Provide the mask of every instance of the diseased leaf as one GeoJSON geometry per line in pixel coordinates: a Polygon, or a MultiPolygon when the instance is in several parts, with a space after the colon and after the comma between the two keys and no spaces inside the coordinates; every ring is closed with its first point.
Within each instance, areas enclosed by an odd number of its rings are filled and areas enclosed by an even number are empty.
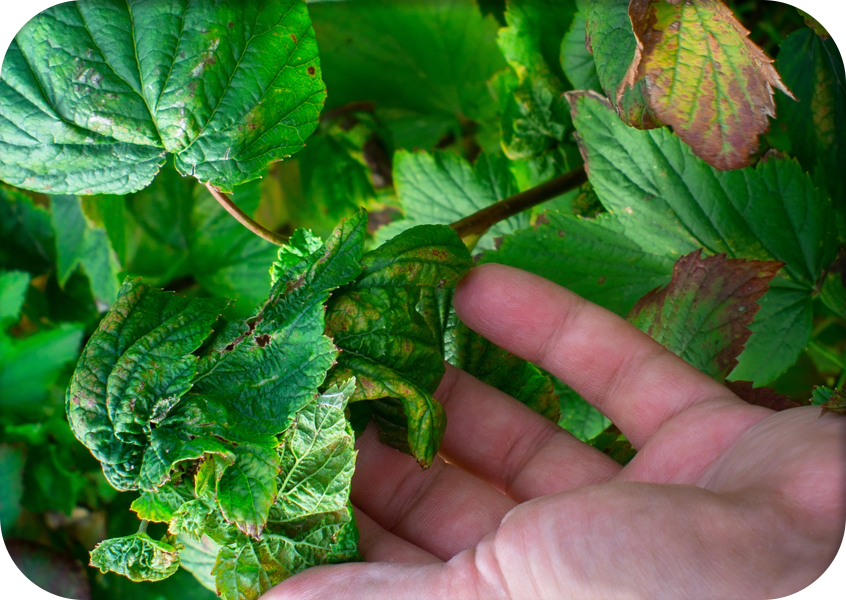
{"type": "Polygon", "coordinates": [[[660,125],[647,104],[645,97],[645,81],[632,82],[634,87],[627,86],[627,79],[632,63],[637,61],[640,53],[637,39],[634,35],[629,10],[630,0],[587,0],[586,15],[586,45],[594,57],[598,80],[607,97],[616,109],[617,113],[624,122],[640,129],[650,129],[660,125]]]}
{"type": "Polygon", "coordinates": [[[314,35],[305,2],[291,1],[208,4],[179,1],[114,3],[103,0],[81,0],[52,7],[32,19],[18,34],[6,56],[0,80],[0,138],[3,150],[0,162],[0,178],[24,188],[65,194],[129,193],[146,187],[171,153],[180,172],[229,191],[234,186],[259,177],[268,164],[297,152],[314,129],[325,96],[314,35]]]}
{"type": "Polygon", "coordinates": [[[279,455],[273,450],[261,446],[244,444],[236,446],[233,451],[236,459],[234,464],[227,469],[217,483],[217,497],[223,515],[226,520],[235,524],[246,534],[259,539],[266,523],[271,506],[277,494],[277,483],[276,478],[279,471],[279,455]]]}
{"type": "Polygon", "coordinates": [[[337,356],[337,351],[331,340],[324,335],[324,305],[331,291],[355,278],[361,271],[360,261],[366,230],[366,216],[361,212],[342,223],[323,246],[291,268],[284,270],[285,275],[274,284],[268,300],[245,323],[231,323],[217,337],[206,355],[200,360],[198,374],[191,392],[203,395],[207,402],[227,411],[229,427],[255,435],[279,433],[287,428],[293,415],[313,398],[337,356]]]}
{"type": "Polygon", "coordinates": [[[774,88],[791,96],[768,57],[748,38],[749,32],[742,26],[722,0],[697,0],[693,2],[669,2],[662,0],[632,0],[629,11],[638,41],[638,52],[621,87],[643,80],[646,101],[659,123],[671,125],[678,136],[708,163],[721,170],[737,169],[750,165],[758,146],[758,137],[769,130],[768,117],[775,117],[774,88]]]}
{"type": "Polygon", "coordinates": [[[499,347],[473,331],[458,319],[451,309],[445,333],[445,358],[451,364],[516,399],[555,423],[559,421],[559,399],[555,391],[551,378],[535,366],[515,355],[499,347]]]}
{"type": "Polygon", "coordinates": [[[100,543],[91,553],[91,566],[99,568],[102,573],[110,571],[123,575],[133,581],[157,581],[169,577],[175,573],[179,567],[179,557],[177,549],[166,542],[154,540],[144,533],[139,533],[131,536],[106,540],[100,543]]]}
{"type": "Polygon", "coordinates": [[[395,370],[353,353],[343,353],[331,374],[333,383],[356,377],[356,389],[350,401],[380,401],[371,403],[371,409],[382,434],[383,441],[414,456],[423,467],[428,467],[432,462],[445,432],[446,418],[443,407],[432,397],[432,393],[395,370]]]}
{"type": "Polygon", "coordinates": [[[812,174],[815,181],[824,184],[836,205],[846,206],[846,182],[839,169],[846,163],[846,74],[840,52],[832,39],[823,39],[811,30],[805,29],[796,32],[787,37],[781,45],[776,64],[787,86],[792,90],[799,102],[780,95],[776,97],[779,117],[773,127],[785,129],[790,143],[789,154],[796,157],[806,170],[812,174]]]}
{"type": "Polygon", "coordinates": [[[178,431],[167,426],[160,426],[153,430],[150,435],[149,446],[144,453],[136,484],[142,490],[155,490],[171,480],[171,474],[182,462],[208,459],[208,455],[216,455],[225,464],[232,464],[234,457],[230,447],[211,437],[193,437],[182,431],[178,431]]]}
{"type": "Polygon", "coordinates": [[[532,272],[567,288],[585,298],[621,315],[626,315],[636,301],[648,291],[669,282],[673,261],[668,257],[644,251],[622,232],[617,215],[601,214],[595,219],[586,219],[549,210],[538,217],[535,228],[518,231],[504,237],[498,251],[485,253],[481,261],[504,264],[532,272]]]}
{"type": "Polygon", "coordinates": [[[357,280],[335,292],[327,306],[327,331],[342,350],[338,365],[330,376],[337,384],[353,376],[358,380],[354,400],[378,401],[370,405],[387,442],[410,453],[424,466],[430,465],[443,434],[445,418],[442,408],[432,397],[444,373],[443,361],[444,293],[455,286],[472,264],[467,248],[451,228],[438,225],[424,225],[409,229],[362,258],[363,271],[357,280]]]}
{"type": "Polygon", "coordinates": [[[832,412],[846,416],[846,395],[840,390],[819,386],[814,388],[811,403],[813,405],[818,405],[822,406],[822,412],[823,416],[827,412],[832,412]]]}
{"type": "Polygon", "coordinates": [[[773,388],[759,387],[754,387],[752,382],[744,381],[732,381],[724,383],[728,388],[739,397],[750,404],[767,408],[777,411],[781,411],[802,406],[802,404],[777,392],[773,388]]]}
{"type": "MultiPolygon", "coordinates": [[[[494,203],[514,195],[519,191],[513,176],[509,170],[508,160],[500,154],[481,154],[474,168],[465,160],[451,153],[443,152],[426,153],[398,151],[394,157],[394,171],[393,176],[405,217],[377,231],[377,239],[385,241],[414,226],[426,224],[450,224],[470,215],[494,203]]],[[[528,214],[520,214],[498,223],[478,242],[477,247],[493,249],[495,237],[529,226],[528,214]]]]}
{"type": "Polygon", "coordinates": [[[837,0],[792,0],[800,15],[805,16],[805,21],[817,34],[829,37],[841,36],[846,38],[846,4],[837,0]]]}
{"type": "Polygon", "coordinates": [[[497,42],[504,56],[517,75],[518,85],[508,97],[502,120],[502,147],[511,160],[538,157],[550,151],[564,140],[571,123],[562,94],[567,89],[560,61],[561,43],[575,16],[575,3],[550,0],[508,0],[505,16],[508,26],[500,30],[497,42]]]}
{"type": "Polygon", "coordinates": [[[190,388],[198,359],[192,354],[212,332],[211,327],[226,304],[218,300],[184,298],[154,289],[134,280],[126,280],[115,303],[85,347],[66,395],[66,408],[70,425],[77,437],[103,465],[104,473],[114,487],[121,490],[136,489],[151,419],[155,416],[160,419],[190,388]]]}
{"type": "Polygon", "coordinates": [[[358,536],[349,502],[349,487],[355,462],[354,438],[344,415],[344,409],[356,385],[350,379],[338,387],[333,386],[298,412],[291,426],[282,436],[278,450],[281,468],[278,478],[279,493],[270,510],[267,526],[259,541],[239,534],[230,542],[221,547],[213,571],[217,590],[224,598],[253,600],[281,581],[310,566],[358,560],[357,544],[358,536]]]}
{"type": "Polygon", "coordinates": [[[760,307],[756,303],[767,291],[768,285],[783,264],[777,262],[747,261],[726,258],[724,254],[703,258],[700,250],[679,259],[674,268],[672,281],[667,287],[654,290],[642,298],[631,311],[628,320],[664,346],[701,371],[722,382],[738,363],[737,358],[752,332],[747,328],[760,307]]]}
{"type": "Polygon", "coordinates": [[[91,588],[86,570],[78,560],[68,554],[58,551],[41,543],[20,539],[5,539],[4,543],[15,565],[24,576],[43,590],[59,597],[66,597],[78,600],[91,600],[91,588]]]}
{"type": "Polygon", "coordinates": [[[731,258],[785,262],[784,272],[761,301],[762,310],[751,327],[754,333],[732,378],[754,381],[757,386],[768,383],[794,363],[810,332],[810,298],[824,269],[834,260],[837,248],[833,209],[796,161],[775,158],[759,163],[756,167],[721,173],[695,156],[678,138],[663,130],[644,132],[625,127],[605,100],[590,92],[568,94],[591,182],[604,207],[616,215],[622,233],[647,251],[674,258],[701,248],[709,254],[725,253],[731,258]],[[786,319],[763,323],[775,313],[790,309],[786,319]]]}

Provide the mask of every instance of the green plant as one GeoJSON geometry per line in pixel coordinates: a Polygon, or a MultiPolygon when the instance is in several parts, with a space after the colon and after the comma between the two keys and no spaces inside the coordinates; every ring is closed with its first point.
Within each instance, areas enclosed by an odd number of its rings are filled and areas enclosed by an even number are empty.
{"type": "Polygon", "coordinates": [[[846,144],[846,80],[838,51],[818,25],[768,2],[762,10],[773,26],[755,32],[779,56],[773,65],[722,1],[519,0],[497,3],[367,0],[348,3],[79,0],[50,9],[26,25],[6,55],[0,80],[0,177],[11,186],[0,186],[0,383],[3,531],[82,559],[92,547],[91,564],[153,588],[88,573],[94,595],[180,593],[180,566],[227,600],[257,597],[285,578],[312,565],[357,560],[357,529],[349,498],[356,435],[372,420],[386,443],[411,455],[425,468],[432,462],[448,423],[434,396],[447,361],[511,395],[624,463],[635,454],[625,436],[563,383],[487,341],[459,321],[451,307],[452,290],[475,261],[513,265],[542,275],[623,316],[748,401],[781,410],[810,402],[843,412],[842,386],[846,377],[846,189],[837,172],[846,144]],[[134,535],[122,514],[130,502],[142,525],[134,535]]]}

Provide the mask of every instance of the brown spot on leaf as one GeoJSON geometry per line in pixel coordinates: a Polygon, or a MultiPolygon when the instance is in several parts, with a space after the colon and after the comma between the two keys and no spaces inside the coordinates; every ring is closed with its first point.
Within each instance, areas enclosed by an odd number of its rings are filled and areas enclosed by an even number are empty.
{"type": "Polygon", "coordinates": [[[270,339],[270,335],[266,334],[262,334],[255,337],[256,342],[258,346],[264,348],[269,343],[270,339]]]}
{"type": "Polygon", "coordinates": [[[307,70],[310,76],[311,75],[315,75],[316,71],[315,67],[311,66],[309,66],[307,70]]]}
{"type": "Polygon", "coordinates": [[[228,28],[231,29],[234,27],[234,22],[229,22],[228,24],[228,28]]]}
{"type": "Polygon", "coordinates": [[[296,35],[295,34],[291,34],[291,38],[295,43],[298,42],[298,39],[296,35]]]}

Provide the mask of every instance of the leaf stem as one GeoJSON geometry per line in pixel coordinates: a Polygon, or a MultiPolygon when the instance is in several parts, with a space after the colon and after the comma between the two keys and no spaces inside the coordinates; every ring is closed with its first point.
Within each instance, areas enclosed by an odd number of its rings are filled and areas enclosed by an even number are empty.
{"type": "Polygon", "coordinates": [[[146,533],[149,522],[149,521],[145,520],[141,520],[138,532],[139,534],[143,534],[146,533]]]}
{"type": "Polygon", "coordinates": [[[256,222],[235,204],[229,196],[210,183],[205,183],[206,187],[226,211],[248,229],[258,236],[275,245],[281,246],[287,243],[288,239],[284,236],[279,235],[265,228],[256,222]]]}
{"type": "Polygon", "coordinates": [[[587,174],[583,166],[535,187],[500,201],[450,225],[459,235],[463,239],[472,236],[480,236],[487,232],[492,226],[499,222],[578,187],[587,181],[587,174]]]}

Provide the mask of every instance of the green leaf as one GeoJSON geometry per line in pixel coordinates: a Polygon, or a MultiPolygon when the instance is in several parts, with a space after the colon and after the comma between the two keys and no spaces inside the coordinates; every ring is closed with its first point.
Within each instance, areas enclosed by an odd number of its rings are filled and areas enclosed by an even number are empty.
{"type": "Polygon", "coordinates": [[[271,506],[277,494],[277,484],[276,477],[279,472],[280,462],[278,454],[272,449],[255,445],[239,445],[234,448],[235,463],[225,471],[217,484],[217,497],[223,515],[226,520],[235,524],[246,534],[259,539],[267,521],[271,506]]]}
{"type": "Polygon", "coordinates": [[[66,395],[66,409],[71,427],[78,438],[102,464],[107,479],[119,490],[136,489],[151,419],[161,420],[167,412],[190,388],[198,360],[192,354],[212,332],[211,328],[226,304],[218,300],[182,298],[171,293],[159,291],[132,280],[126,280],[115,303],[85,347],[66,395]]]}
{"type": "Polygon", "coordinates": [[[701,258],[701,250],[680,258],[674,267],[672,280],[667,287],[654,290],[643,297],[631,311],[628,320],[651,337],[701,371],[722,382],[738,363],[737,358],[752,332],[748,328],[759,308],[757,301],[767,292],[769,283],[782,265],[776,262],[748,261],[727,258],[723,255],[701,258]]]}
{"type": "Polygon", "coordinates": [[[776,64],[786,84],[793,92],[799,102],[795,102],[784,96],[776,96],[779,117],[774,125],[774,129],[785,128],[790,142],[789,153],[796,157],[806,170],[813,174],[815,180],[824,184],[834,200],[842,206],[846,201],[846,183],[838,171],[840,165],[846,164],[846,74],[840,54],[833,39],[823,39],[808,28],[791,34],[782,43],[776,64]]]}
{"type": "Polygon", "coordinates": [[[819,34],[829,38],[837,36],[846,37],[846,5],[836,0],[792,0],[797,10],[805,18],[805,22],[819,34]]]}
{"type": "Polygon", "coordinates": [[[78,356],[83,334],[82,326],[62,324],[55,328],[40,332],[21,340],[10,338],[0,332],[0,406],[5,414],[36,415],[40,413],[49,388],[57,379],[62,369],[78,356]]]}
{"type": "Polygon", "coordinates": [[[759,302],[761,308],[750,328],[753,334],[739,358],[739,366],[731,373],[731,379],[753,381],[756,386],[764,385],[773,381],[795,362],[811,338],[813,322],[813,308],[812,299],[806,290],[775,280],[769,291],[759,302]]]}
{"type": "Polygon", "coordinates": [[[559,422],[559,398],[555,392],[551,378],[535,366],[515,355],[499,347],[473,331],[458,319],[451,310],[445,334],[445,358],[449,363],[518,400],[550,420],[559,422]]]}
{"type": "Polygon", "coordinates": [[[157,490],[171,479],[171,473],[183,462],[207,459],[209,455],[216,456],[224,464],[232,464],[234,457],[230,447],[211,437],[193,437],[182,431],[178,431],[168,426],[167,420],[163,426],[158,427],[150,433],[149,447],[145,451],[135,485],[140,489],[150,491],[157,490]]]}
{"type": "Polygon", "coordinates": [[[286,429],[293,415],[313,398],[337,356],[336,348],[325,334],[324,305],[331,291],[355,278],[361,270],[360,262],[366,230],[366,215],[361,212],[341,223],[321,249],[305,258],[274,284],[269,299],[246,322],[229,324],[217,337],[199,364],[199,372],[192,391],[205,397],[207,401],[228,411],[228,426],[234,430],[247,431],[254,435],[276,434],[286,429]]]}
{"type": "Polygon", "coordinates": [[[202,536],[199,541],[188,535],[180,535],[177,539],[184,547],[180,552],[180,567],[188,571],[206,588],[212,591],[216,591],[215,579],[212,572],[220,546],[207,536],[202,536]]]}
{"type": "Polygon", "coordinates": [[[55,247],[50,217],[45,209],[37,205],[27,196],[13,188],[0,184],[0,238],[3,242],[0,246],[0,268],[25,271],[35,276],[43,274],[52,268],[55,262],[55,247]]]}
{"type": "Polygon", "coordinates": [[[774,88],[790,95],[767,55],[748,38],[748,33],[721,0],[701,0],[695,3],[680,2],[676,4],[654,0],[632,3],[629,10],[639,50],[621,87],[642,79],[647,103],[659,123],[671,125],[678,136],[708,163],[721,170],[732,170],[750,165],[758,146],[758,137],[769,130],[769,117],[775,116],[774,88]]]}
{"type": "Polygon", "coordinates": [[[91,553],[91,566],[99,568],[102,573],[110,571],[123,575],[133,581],[156,581],[164,579],[174,574],[179,569],[179,557],[177,549],[166,542],[154,540],[144,533],[139,533],[131,536],[106,540],[97,545],[91,553]]]}
{"type": "Polygon", "coordinates": [[[353,4],[342,2],[321,3],[309,6],[320,46],[323,73],[329,93],[327,108],[333,108],[359,101],[372,102],[378,116],[393,133],[393,142],[400,148],[433,147],[448,129],[459,130],[461,116],[483,124],[494,121],[496,108],[488,92],[486,82],[495,73],[506,66],[495,45],[497,22],[491,17],[484,18],[473,0],[428,0],[400,3],[389,0],[358,0],[353,4]]]}
{"type": "Polygon", "coordinates": [[[484,254],[482,261],[504,264],[532,272],[567,288],[585,298],[624,316],[640,297],[649,291],[668,282],[672,271],[673,260],[662,255],[644,251],[633,241],[622,233],[617,215],[600,214],[595,220],[549,211],[538,217],[535,228],[516,232],[505,237],[497,251],[484,254]]]}
{"type": "Polygon", "coordinates": [[[829,272],[824,279],[820,294],[820,298],[827,308],[831,310],[839,316],[846,318],[846,284],[842,273],[833,272],[829,272]]]}
{"type": "Polygon", "coordinates": [[[24,449],[21,445],[0,444],[0,488],[4,489],[0,497],[0,525],[7,535],[3,536],[9,539],[9,533],[17,520],[22,508],[22,500],[24,491],[23,482],[23,473],[25,461],[24,449]]]}
{"type": "Polygon", "coordinates": [[[154,522],[170,522],[175,511],[183,505],[189,497],[182,490],[169,485],[165,485],[153,492],[145,492],[133,501],[130,509],[137,513],[139,519],[154,522]]]}
{"type": "Polygon", "coordinates": [[[611,423],[606,417],[568,386],[555,378],[555,393],[560,397],[560,418],[558,422],[559,426],[565,429],[578,439],[586,443],[595,438],[608,428],[611,423]]]}
{"type": "Polygon", "coordinates": [[[593,56],[586,46],[586,15],[580,10],[574,17],[572,26],[564,37],[561,47],[560,60],[564,73],[571,84],[573,89],[582,90],[590,89],[598,92],[602,91],[593,56]]]}
{"type": "Polygon", "coordinates": [[[55,235],[58,283],[63,288],[74,270],[81,265],[89,279],[94,297],[108,306],[114,301],[119,289],[118,275],[120,268],[116,255],[111,249],[107,234],[103,229],[92,226],[84,215],[79,198],[72,196],[53,196],[51,200],[51,216],[55,235]]]}
{"type": "Polygon", "coordinates": [[[30,282],[30,278],[29,274],[18,271],[0,272],[0,330],[4,329],[8,326],[16,322],[20,319],[20,314],[24,303],[27,290],[30,282]]]}
{"type": "Polygon", "coordinates": [[[346,519],[340,529],[336,523],[330,523],[313,528],[304,535],[295,537],[265,535],[261,541],[249,539],[244,543],[233,547],[225,546],[220,550],[213,572],[216,580],[217,593],[227,600],[255,600],[275,585],[294,574],[314,565],[349,562],[358,558],[356,547],[358,538],[350,508],[344,515],[346,519]]]}
{"type": "MultiPolygon", "coordinates": [[[[466,160],[451,153],[441,152],[428,153],[399,151],[394,156],[394,179],[405,217],[377,231],[377,240],[388,240],[413,226],[427,224],[449,224],[460,220],[494,203],[514,195],[519,191],[509,168],[509,161],[500,154],[481,154],[473,168],[466,160]]],[[[495,238],[529,225],[528,214],[521,214],[497,223],[476,245],[480,248],[493,248],[495,238]]]]}
{"type": "Polygon", "coordinates": [[[91,592],[88,575],[80,562],[70,555],[56,550],[41,543],[20,539],[5,539],[4,543],[17,569],[31,582],[43,590],[59,597],[87,600],[91,598],[91,592]]]}
{"type": "Polygon", "coordinates": [[[180,172],[229,191],[235,186],[259,177],[268,164],[297,152],[314,129],[325,95],[317,54],[317,46],[306,5],[295,0],[266,3],[198,4],[169,0],[164,2],[119,4],[83,0],[47,9],[25,25],[9,48],[0,79],[0,143],[3,147],[0,178],[21,187],[54,193],[129,193],[146,187],[171,153],[180,172]]]}
{"type": "Polygon", "coordinates": [[[326,515],[346,510],[349,500],[350,485],[355,463],[354,437],[343,413],[357,386],[352,379],[338,386],[332,386],[297,414],[295,421],[282,437],[282,441],[278,449],[281,468],[279,479],[279,494],[271,510],[269,527],[271,531],[282,532],[292,537],[306,531],[326,515]]]}

